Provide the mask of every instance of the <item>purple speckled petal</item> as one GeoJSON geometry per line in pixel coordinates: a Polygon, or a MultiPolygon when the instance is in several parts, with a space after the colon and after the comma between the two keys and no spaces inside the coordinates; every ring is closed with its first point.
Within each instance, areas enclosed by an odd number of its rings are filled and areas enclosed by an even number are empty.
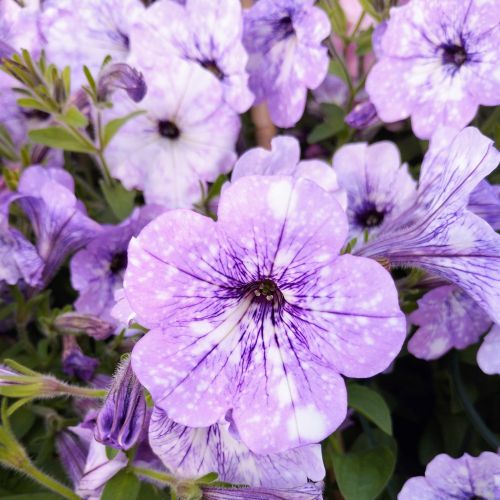
{"type": "Polygon", "coordinates": [[[443,286],[430,291],[423,298],[418,301],[419,308],[409,316],[410,321],[419,327],[417,331],[408,344],[408,350],[417,357],[428,360],[439,358],[452,348],[463,349],[476,342],[490,326],[491,322],[483,310],[462,290],[453,286],[443,286]]]}
{"type": "Polygon", "coordinates": [[[134,348],[132,359],[134,371],[152,395],[154,402],[176,422],[193,427],[206,427],[220,421],[230,408],[242,441],[254,452],[272,453],[321,440],[343,421],[346,411],[346,392],[339,372],[355,376],[369,376],[387,367],[401,347],[405,331],[404,318],[399,309],[394,285],[388,273],[375,262],[350,256],[338,257],[347,229],[345,214],[331,195],[309,180],[278,176],[262,177],[248,176],[235,182],[222,192],[217,223],[189,211],[171,211],[157,218],[130,245],[125,290],[132,307],[146,326],[157,327],[142,338],[134,348]],[[367,285],[367,276],[377,289],[367,285]],[[264,416],[275,415],[269,422],[264,416]],[[287,432],[277,432],[283,425],[287,432]]]}
{"type": "Polygon", "coordinates": [[[494,325],[489,333],[485,337],[481,346],[477,354],[477,362],[482,371],[488,374],[500,374],[500,325],[494,325]]]}
{"type": "Polygon", "coordinates": [[[161,459],[166,467],[178,477],[189,479],[194,479],[215,471],[221,481],[252,486],[263,486],[275,488],[289,488],[301,486],[309,480],[320,481],[324,478],[325,472],[321,455],[321,446],[314,444],[272,455],[258,455],[249,450],[230,429],[230,424],[226,422],[203,428],[193,428],[185,427],[174,422],[161,410],[157,408],[153,411],[149,432],[149,438],[152,449],[161,459]]]}
{"type": "Polygon", "coordinates": [[[428,482],[425,477],[413,477],[406,482],[398,495],[398,500],[447,500],[450,498],[445,494],[437,492],[428,482]]]}
{"type": "Polygon", "coordinates": [[[496,321],[500,321],[500,236],[483,220],[465,209],[471,192],[480,181],[497,166],[499,155],[491,142],[476,129],[468,128],[458,134],[449,147],[437,153],[433,151],[423,162],[416,205],[391,222],[388,229],[359,250],[358,254],[366,256],[384,256],[392,265],[405,265],[421,267],[462,288],[496,321]]]}
{"type": "Polygon", "coordinates": [[[323,493],[324,485],[321,481],[314,483],[307,483],[295,488],[279,488],[281,489],[259,487],[257,488],[220,488],[207,486],[203,488],[203,498],[206,500],[233,500],[237,499],[254,500],[323,500],[323,493]]]}
{"type": "Polygon", "coordinates": [[[500,185],[490,185],[486,180],[482,180],[470,194],[469,201],[467,208],[490,224],[496,231],[500,230],[500,185]]]}
{"type": "Polygon", "coordinates": [[[18,201],[30,220],[36,237],[36,245],[38,253],[45,263],[43,274],[43,279],[45,283],[49,281],[65,258],[71,253],[82,247],[96,235],[101,229],[99,225],[85,214],[83,206],[75,196],[73,192],[73,178],[62,169],[33,166],[24,171],[19,182],[18,191],[24,196],[18,201]]]}

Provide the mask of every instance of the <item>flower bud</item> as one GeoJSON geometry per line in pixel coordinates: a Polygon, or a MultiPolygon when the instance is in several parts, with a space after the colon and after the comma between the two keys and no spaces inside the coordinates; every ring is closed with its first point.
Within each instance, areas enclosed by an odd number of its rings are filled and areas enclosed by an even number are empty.
{"type": "Polygon", "coordinates": [[[64,333],[73,334],[85,333],[89,336],[97,340],[103,340],[109,337],[113,332],[115,328],[113,325],[95,316],[73,312],[68,312],[57,317],[54,323],[55,328],[64,333]]]}
{"type": "Polygon", "coordinates": [[[375,106],[369,100],[358,103],[346,116],[344,122],[352,128],[357,129],[363,129],[375,124],[379,121],[375,106]]]}
{"type": "Polygon", "coordinates": [[[142,74],[138,71],[127,64],[123,63],[118,63],[114,64],[108,64],[100,73],[97,86],[98,97],[100,101],[106,101],[109,96],[117,89],[125,90],[130,98],[135,102],[140,102],[144,97],[147,91],[147,87],[142,74]]]}
{"type": "Polygon", "coordinates": [[[87,382],[92,378],[95,370],[99,363],[97,360],[84,354],[78,344],[75,337],[69,336],[64,336],[63,339],[62,368],[64,373],[69,376],[75,376],[87,382]]]}
{"type": "Polygon", "coordinates": [[[143,389],[132,371],[130,359],[126,359],[118,369],[113,379],[111,387],[97,418],[95,433],[95,439],[104,444],[118,449],[127,450],[136,444],[143,430],[146,414],[146,402],[143,389]]]}

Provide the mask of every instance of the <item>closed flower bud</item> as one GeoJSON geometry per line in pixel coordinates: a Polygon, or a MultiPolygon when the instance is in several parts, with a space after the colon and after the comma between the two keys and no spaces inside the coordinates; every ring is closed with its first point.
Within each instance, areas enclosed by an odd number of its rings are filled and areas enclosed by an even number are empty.
{"type": "Polygon", "coordinates": [[[103,340],[109,337],[113,332],[115,328],[113,325],[95,316],[73,312],[65,313],[57,317],[54,323],[55,328],[65,333],[72,334],[84,333],[97,340],[103,340]]]}
{"type": "Polygon", "coordinates": [[[143,430],[146,414],[146,402],[143,390],[132,370],[129,358],[118,369],[113,379],[111,387],[97,418],[95,433],[95,439],[104,444],[118,449],[127,450],[136,444],[143,430]]]}
{"type": "Polygon", "coordinates": [[[379,119],[375,107],[371,102],[367,100],[356,105],[351,111],[345,118],[345,123],[352,128],[357,129],[363,129],[375,124],[379,121],[379,119]]]}
{"type": "Polygon", "coordinates": [[[147,87],[142,74],[138,71],[127,64],[123,63],[117,63],[115,64],[108,64],[100,73],[98,81],[98,96],[100,101],[106,101],[109,96],[117,89],[121,89],[126,91],[131,100],[135,102],[140,102],[144,97],[147,91],[147,87]]]}
{"type": "Polygon", "coordinates": [[[65,336],[63,339],[62,367],[65,374],[69,376],[75,376],[87,382],[91,379],[99,363],[97,359],[85,355],[80,348],[75,338],[71,336],[65,336]]]}

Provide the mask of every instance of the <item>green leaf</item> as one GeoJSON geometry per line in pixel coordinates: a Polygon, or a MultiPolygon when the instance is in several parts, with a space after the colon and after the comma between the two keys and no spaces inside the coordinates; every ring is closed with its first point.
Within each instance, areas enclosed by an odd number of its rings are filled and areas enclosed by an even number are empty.
{"type": "Polygon", "coordinates": [[[341,37],[345,36],[347,27],[347,22],[345,14],[340,4],[339,0],[332,0],[333,7],[327,9],[327,14],[329,18],[334,32],[341,37]]]}
{"type": "Polygon", "coordinates": [[[69,132],[63,128],[58,126],[53,126],[51,127],[31,130],[28,134],[29,138],[34,142],[51,147],[65,150],[71,152],[91,153],[95,152],[94,147],[78,139],[69,132]]]}
{"type": "Polygon", "coordinates": [[[197,485],[198,484],[208,484],[212,483],[218,479],[218,474],[215,472],[210,472],[201,477],[195,481],[197,485]]]}
{"type": "Polygon", "coordinates": [[[365,386],[353,383],[348,384],[348,405],[363,415],[371,421],[387,434],[392,435],[392,424],[390,412],[386,402],[379,393],[365,386]]]}
{"type": "Polygon", "coordinates": [[[116,134],[128,121],[137,116],[146,113],[142,109],[131,113],[125,116],[120,118],[114,119],[108,122],[104,128],[103,135],[103,148],[105,148],[116,134]]]}
{"type": "Polygon", "coordinates": [[[378,22],[382,21],[381,15],[375,8],[371,0],[359,0],[359,2],[363,8],[365,12],[378,22]]]}
{"type": "Polygon", "coordinates": [[[17,103],[20,107],[39,110],[45,112],[50,113],[50,109],[43,103],[35,99],[31,98],[18,98],[17,103]]]}
{"type": "Polygon", "coordinates": [[[359,56],[364,56],[372,51],[372,37],[373,29],[371,26],[369,29],[360,32],[356,39],[356,46],[357,44],[356,53],[359,56]]]}
{"type": "Polygon", "coordinates": [[[369,450],[354,452],[350,452],[342,455],[336,454],[333,457],[334,472],[340,491],[346,500],[374,500],[383,490],[392,476],[396,461],[396,456],[392,450],[387,446],[382,445],[369,450]]]}
{"type": "Polygon", "coordinates": [[[344,111],[339,107],[335,105],[326,105],[323,107],[325,114],[325,121],[313,128],[307,137],[307,143],[313,144],[334,136],[345,128],[344,117],[344,111]]]}
{"type": "Polygon", "coordinates": [[[113,213],[119,221],[124,220],[133,210],[135,199],[135,192],[126,190],[120,183],[116,182],[110,186],[101,179],[100,184],[101,189],[106,200],[113,213]]]}
{"type": "Polygon", "coordinates": [[[44,492],[38,493],[29,493],[9,495],[0,495],[5,500],[60,500],[60,496],[52,493],[44,492]]]}
{"type": "Polygon", "coordinates": [[[121,470],[107,482],[102,494],[101,500],[114,500],[118,499],[123,500],[137,500],[141,486],[140,480],[133,474],[124,470],[121,470]]]}
{"type": "Polygon", "coordinates": [[[71,106],[64,114],[61,118],[61,120],[68,125],[78,128],[84,128],[88,126],[88,120],[85,115],[80,112],[76,106],[71,106]]]}

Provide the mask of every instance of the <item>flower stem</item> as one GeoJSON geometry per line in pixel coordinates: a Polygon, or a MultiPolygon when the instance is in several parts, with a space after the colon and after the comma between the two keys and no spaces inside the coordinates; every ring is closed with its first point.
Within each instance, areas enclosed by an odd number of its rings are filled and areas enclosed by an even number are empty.
{"type": "Polygon", "coordinates": [[[151,479],[157,481],[164,483],[170,486],[176,486],[178,481],[172,476],[165,473],[145,468],[132,466],[130,469],[132,472],[140,476],[146,477],[151,479]]]}
{"type": "Polygon", "coordinates": [[[72,500],[79,500],[80,497],[67,487],[51,477],[47,475],[35,467],[32,463],[28,463],[23,466],[22,471],[32,478],[32,479],[48,489],[60,495],[64,498],[72,500]]]}
{"type": "Polygon", "coordinates": [[[496,451],[500,446],[500,440],[487,426],[482,418],[476,410],[466,390],[461,377],[459,362],[459,356],[456,351],[453,356],[453,366],[452,375],[454,384],[462,406],[470,421],[476,430],[487,443],[496,451]]]}
{"type": "Polygon", "coordinates": [[[61,393],[69,395],[76,397],[87,398],[94,398],[98,399],[103,398],[107,395],[107,390],[103,389],[95,389],[83,387],[76,386],[62,383],[61,386],[61,393]]]}

